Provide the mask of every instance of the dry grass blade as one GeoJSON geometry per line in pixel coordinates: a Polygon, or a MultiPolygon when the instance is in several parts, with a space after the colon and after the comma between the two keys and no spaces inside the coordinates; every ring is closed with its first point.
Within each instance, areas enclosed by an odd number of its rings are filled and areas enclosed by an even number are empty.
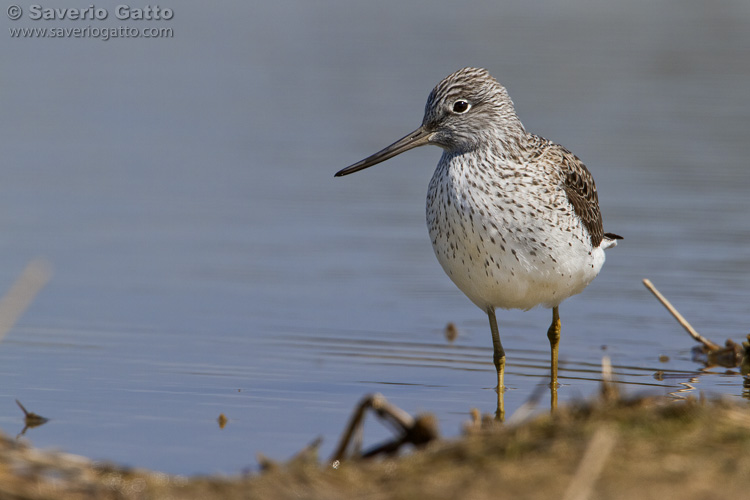
{"type": "Polygon", "coordinates": [[[7,293],[0,300],[0,341],[1,341],[29,306],[39,291],[44,287],[51,277],[51,267],[46,261],[38,260],[34,260],[29,263],[7,293]]]}
{"type": "Polygon", "coordinates": [[[608,427],[600,427],[595,433],[591,439],[587,447],[583,457],[573,478],[569,485],[563,500],[585,500],[589,498],[594,485],[615,445],[617,438],[616,432],[608,427]]]}
{"type": "Polygon", "coordinates": [[[712,351],[720,350],[721,347],[699,334],[672,305],[655,287],[648,279],[644,279],[643,283],[675,318],[682,327],[687,331],[689,335],[712,351]]]}

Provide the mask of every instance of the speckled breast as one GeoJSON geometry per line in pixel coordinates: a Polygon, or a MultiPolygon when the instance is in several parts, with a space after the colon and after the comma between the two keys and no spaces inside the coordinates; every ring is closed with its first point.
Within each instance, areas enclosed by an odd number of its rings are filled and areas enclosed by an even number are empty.
{"type": "MultiPolygon", "coordinates": [[[[555,170],[531,172],[528,165],[509,164],[505,158],[481,158],[470,153],[458,154],[445,152],[442,157],[431,180],[427,197],[426,213],[428,229],[436,256],[446,273],[465,295],[480,308],[510,308],[529,309],[538,305],[554,307],[571,295],[579,293],[596,277],[604,262],[604,251],[600,248],[592,248],[589,235],[568,201],[564,190],[555,179],[555,170]],[[540,178],[550,182],[539,182],[540,178]]],[[[542,164],[532,168],[545,168],[542,164]]]]}

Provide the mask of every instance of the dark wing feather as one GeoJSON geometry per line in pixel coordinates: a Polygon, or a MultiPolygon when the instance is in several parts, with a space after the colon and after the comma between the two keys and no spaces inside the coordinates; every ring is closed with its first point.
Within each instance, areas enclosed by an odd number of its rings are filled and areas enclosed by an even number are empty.
{"type": "Polygon", "coordinates": [[[530,134],[529,138],[532,154],[528,159],[532,163],[543,156],[547,156],[546,161],[550,161],[560,168],[562,186],[575,213],[581,220],[589,234],[592,246],[595,248],[599,246],[604,238],[603,225],[594,179],[584,164],[574,154],[563,147],[539,136],[530,134]]]}
{"type": "Polygon", "coordinates": [[[604,235],[602,218],[598,202],[598,198],[594,179],[586,167],[577,157],[563,147],[562,165],[564,174],[563,187],[574,210],[589,233],[594,249],[600,245],[604,235]]]}

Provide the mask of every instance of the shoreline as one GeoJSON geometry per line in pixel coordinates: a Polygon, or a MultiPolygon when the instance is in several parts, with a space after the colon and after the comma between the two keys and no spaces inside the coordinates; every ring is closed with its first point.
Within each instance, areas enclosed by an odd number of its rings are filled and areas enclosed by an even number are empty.
{"type": "Polygon", "coordinates": [[[663,398],[621,398],[604,392],[596,400],[563,406],[553,414],[538,415],[516,424],[500,424],[488,419],[475,421],[459,439],[437,439],[420,450],[412,450],[395,458],[343,461],[336,470],[318,458],[313,448],[305,449],[285,464],[261,460],[263,472],[240,476],[178,476],[92,461],[84,457],[35,449],[3,435],[0,439],[0,498],[21,499],[225,499],[256,498],[271,499],[304,498],[314,499],[363,498],[373,499],[428,498],[590,498],[627,498],[678,498],[691,499],[741,497],[750,487],[750,409],[743,403],[692,398],[681,402],[663,398]]]}

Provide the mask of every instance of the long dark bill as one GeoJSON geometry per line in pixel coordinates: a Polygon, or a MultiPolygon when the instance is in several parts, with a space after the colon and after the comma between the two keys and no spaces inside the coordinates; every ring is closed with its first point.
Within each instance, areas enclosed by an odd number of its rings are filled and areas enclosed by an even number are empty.
{"type": "Polygon", "coordinates": [[[424,126],[420,126],[419,128],[380,151],[352,165],[341,170],[335,174],[335,177],[344,176],[367,168],[389,159],[401,153],[414,148],[428,144],[432,135],[432,131],[426,130],[424,126]]]}

